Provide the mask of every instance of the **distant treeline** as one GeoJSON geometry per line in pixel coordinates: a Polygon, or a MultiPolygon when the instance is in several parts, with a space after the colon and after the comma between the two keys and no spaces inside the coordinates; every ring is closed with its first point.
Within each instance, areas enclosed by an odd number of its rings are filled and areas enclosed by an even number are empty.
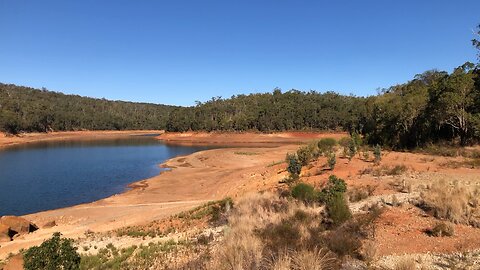
{"type": "Polygon", "coordinates": [[[331,92],[321,93],[313,91],[307,92],[292,90],[286,92],[276,89],[270,93],[239,95],[227,99],[215,98],[192,107],[178,107],[88,98],[12,85],[0,84],[0,130],[11,133],[39,131],[90,130],[161,129],[169,131],[258,131],[262,132],[296,130],[337,130],[356,131],[363,134],[368,143],[386,145],[396,148],[411,148],[441,141],[456,142],[463,145],[480,142],[480,70],[471,63],[466,63],[450,73],[433,70],[417,75],[409,82],[384,89],[376,96],[364,97],[346,96],[331,92]]]}
{"type": "Polygon", "coordinates": [[[204,130],[209,131],[221,130],[226,131],[237,131],[256,130],[264,132],[269,131],[298,130],[355,130],[363,134],[369,143],[387,145],[398,148],[408,148],[441,141],[457,141],[463,145],[480,141],[480,71],[471,63],[467,63],[455,69],[451,74],[446,72],[433,70],[418,75],[411,81],[382,90],[379,95],[366,98],[340,95],[332,92],[320,93],[314,91],[304,92],[293,90],[283,93],[277,88],[271,93],[232,96],[228,99],[216,98],[189,108],[177,108],[171,113],[166,125],[168,131],[204,130]]]}
{"type": "Polygon", "coordinates": [[[69,95],[45,90],[41,90],[9,84],[0,84],[0,131],[11,133],[26,132],[65,131],[78,130],[114,130],[137,129],[164,129],[170,112],[176,107],[171,106],[106,100],[69,95]]]}

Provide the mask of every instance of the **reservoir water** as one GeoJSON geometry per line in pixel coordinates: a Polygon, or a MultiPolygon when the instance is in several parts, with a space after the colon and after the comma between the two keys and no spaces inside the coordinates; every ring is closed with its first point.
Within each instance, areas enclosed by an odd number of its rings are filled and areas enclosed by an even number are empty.
{"type": "Polygon", "coordinates": [[[45,142],[21,145],[0,150],[0,215],[22,215],[35,212],[65,207],[98,200],[124,191],[129,183],[159,175],[162,169],[158,165],[175,156],[184,155],[209,148],[204,146],[184,146],[166,145],[150,136],[131,136],[117,139],[45,142]]]}

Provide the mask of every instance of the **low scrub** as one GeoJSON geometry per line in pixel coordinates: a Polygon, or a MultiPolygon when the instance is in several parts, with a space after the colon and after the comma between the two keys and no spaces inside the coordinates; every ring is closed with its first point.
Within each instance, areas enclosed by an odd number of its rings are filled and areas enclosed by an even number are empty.
{"type": "Polygon", "coordinates": [[[404,164],[400,165],[390,166],[384,165],[377,168],[372,169],[371,172],[372,175],[377,177],[382,176],[395,176],[404,174],[407,170],[407,168],[404,164]]]}
{"type": "Polygon", "coordinates": [[[27,250],[24,255],[24,269],[31,270],[46,269],[78,269],[81,259],[73,245],[73,239],[62,238],[60,233],[54,233],[51,239],[45,241],[39,246],[32,247],[27,250]]]}
{"type": "Polygon", "coordinates": [[[293,189],[302,191],[303,196],[296,196],[301,202],[269,193],[261,194],[253,194],[236,202],[236,206],[229,218],[229,226],[224,239],[219,245],[219,249],[213,254],[211,269],[338,269],[340,262],[340,257],[346,256],[362,258],[359,252],[362,246],[362,240],[373,235],[370,231],[374,219],[379,215],[375,210],[366,214],[352,217],[346,201],[343,197],[346,187],[344,181],[333,176],[323,190],[318,192],[318,203],[304,205],[303,200],[305,194],[312,195],[314,188],[306,184],[297,184],[293,189]],[[325,208],[318,205],[324,202],[325,208]],[[332,219],[336,224],[332,227],[332,219]]]}
{"type": "Polygon", "coordinates": [[[299,183],[292,187],[291,192],[292,197],[298,200],[302,201],[306,203],[311,203],[317,200],[317,193],[312,185],[310,185],[306,183],[299,183]]]}
{"type": "Polygon", "coordinates": [[[347,191],[347,196],[350,202],[357,202],[365,199],[371,196],[375,190],[375,187],[370,185],[366,185],[368,186],[359,186],[351,188],[347,191]]]}
{"type": "Polygon", "coordinates": [[[321,154],[325,155],[328,153],[334,152],[334,147],[337,145],[337,141],[333,138],[322,138],[324,139],[320,139],[317,144],[318,149],[321,154]]]}
{"type": "Polygon", "coordinates": [[[177,218],[189,220],[193,219],[194,220],[202,219],[207,217],[212,222],[219,222],[225,216],[225,212],[228,212],[233,206],[233,200],[228,197],[224,199],[217,201],[212,201],[186,212],[183,212],[177,215],[177,218]]]}
{"type": "Polygon", "coordinates": [[[421,193],[421,201],[419,205],[421,208],[430,213],[436,218],[451,221],[449,222],[471,225],[476,227],[480,227],[480,188],[474,188],[458,183],[449,183],[445,181],[438,181],[425,191],[421,193]]]}
{"type": "Polygon", "coordinates": [[[427,231],[428,234],[435,237],[454,236],[454,228],[452,225],[445,222],[439,222],[430,230],[427,231]]]}

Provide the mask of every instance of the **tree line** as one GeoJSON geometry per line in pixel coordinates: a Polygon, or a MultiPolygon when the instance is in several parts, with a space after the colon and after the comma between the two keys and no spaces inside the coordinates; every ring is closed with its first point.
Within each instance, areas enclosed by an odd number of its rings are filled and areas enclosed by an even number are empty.
{"type": "Polygon", "coordinates": [[[313,91],[307,92],[292,90],[283,93],[279,88],[270,93],[243,95],[234,96],[228,99],[216,98],[189,108],[181,107],[172,111],[166,123],[167,130],[181,132],[190,130],[219,131],[241,131],[254,130],[262,132],[296,130],[338,130],[357,131],[364,135],[367,143],[387,145],[399,148],[408,148],[436,142],[457,140],[462,145],[480,141],[480,71],[473,63],[466,63],[449,74],[443,71],[431,70],[415,76],[413,80],[381,90],[379,95],[367,97],[346,96],[331,92],[321,93],[313,91]]]}
{"type": "Polygon", "coordinates": [[[97,99],[65,94],[26,87],[0,83],[0,131],[15,134],[21,132],[38,132],[84,130],[115,130],[138,129],[164,129],[170,112],[176,107],[172,106],[118,101],[111,101],[104,99],[97,99]]]}
{"type": "Polygon", "coordinates": [[[431,70],[415,76],[411,81],[384,89],[378,95],[367,97],[347,96],[332,92],[321,93],[314,91],[305,92],[296,90],[283,92],[279,89],[266,93],[233,96],[227,99],[218,97],[191,107],[177,107],[162,105],[138,103],[89,98],[12,85],[0,84],[0,130],[8,133],[79,130],[164,129],[177,132],[192,131],[258,131],[263,132],[301,130],[343,130],[362,133],[367,143],[385,145],[397,148],[410,148],[441,141],[456,141],[462,145],[480,142],[480,69],[472,63],[466,63],[449,73],[443,71],[431,70]]]}

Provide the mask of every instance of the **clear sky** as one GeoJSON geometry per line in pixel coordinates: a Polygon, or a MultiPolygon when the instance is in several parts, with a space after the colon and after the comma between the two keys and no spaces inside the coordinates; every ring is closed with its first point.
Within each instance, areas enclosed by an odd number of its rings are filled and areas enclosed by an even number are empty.
{"type": "Polygon", "coordinates": [[[190,1],[130,0],[56,0],[0,0],[0,82],[17,84],[94,97],[182,105],[193,105],[195,100],[205,101],[214,96],[229,97],[234,94],[270,91],[274,88],[326,91],[331,90],[346,94],[365,95],[375,94],[378,87],[386,87],[412,79],[415,74],[434,68],[449,71],[467,61],[476,61],[475,52],[470,42],[475,26],[480,23],[480,1],[411,0],[407,1],[380,0],[320,1],[286,1],[280,0],[262,1],[194,0],[190,1]]]}

